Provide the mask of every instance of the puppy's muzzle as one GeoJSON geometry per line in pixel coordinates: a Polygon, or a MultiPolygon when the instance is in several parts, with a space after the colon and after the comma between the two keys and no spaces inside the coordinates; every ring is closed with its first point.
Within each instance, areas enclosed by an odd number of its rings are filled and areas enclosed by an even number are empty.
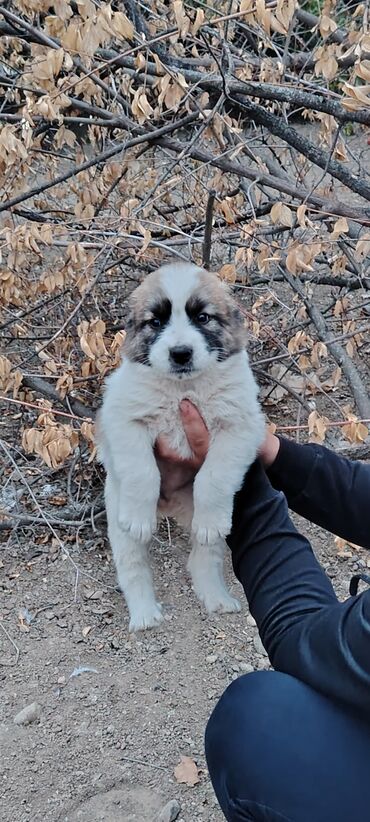
{"type": "Polygon", "coordinates": [[[175,346],[169,350],[169,356],[171,364],[180,370],[184,368],[188,369],[191,364],[192,359],[193,355],[193,348],[186,346],[175,346]]]}

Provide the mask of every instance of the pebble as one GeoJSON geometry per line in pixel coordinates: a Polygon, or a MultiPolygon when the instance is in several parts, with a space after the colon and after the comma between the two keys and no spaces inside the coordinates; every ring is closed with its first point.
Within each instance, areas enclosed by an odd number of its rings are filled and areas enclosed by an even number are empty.
{"type": "Polygon", "coordinates": [[[181,808],[180,803],[176,800],[170,800],[155,816],[151,822],[174,822],[177,818],[180,812],[181,808]]]}
{"type": "Polygon", "coordinates": [[[241,662],[239,668],[240,666],[240,670],[244,673],[252,673],[254,670],[254,666],[249,663],[245,662],[241,662]]]}
{"type": "Polygon", "coordinates": [[[257,662],[256,666],[257,670],[265,670],[269,669],[270,665],[268,658],[266,658],[260,657],[257,662]]]}
{"type": "Polygon", "coordinates": [[[41,711],[41,706],[35,702],[28,705],[19,712],[14,718],[14,723],[18,725],[27,725],[35,721],[40,717],[41,711]]]}
{"type": "Polygon", "coordinates": [[[263,656],[267,656],[267,653],[258,634],[257,634],[253,637],[253,641],[254,647],[255,649],[258,654],[263,656]]]}
{"type": "Polygon", "coordinates": [[[206,657],[206,662],[210,664],[214,664],[217,660],[218,659],[218,655],[216,654],[211,654],[206,657]]]}
{"type": "Polygon", "coordinates": [[[249,626],[256,626],[256,622],[252,615],[248,615],[246,621],[249,626]]]}

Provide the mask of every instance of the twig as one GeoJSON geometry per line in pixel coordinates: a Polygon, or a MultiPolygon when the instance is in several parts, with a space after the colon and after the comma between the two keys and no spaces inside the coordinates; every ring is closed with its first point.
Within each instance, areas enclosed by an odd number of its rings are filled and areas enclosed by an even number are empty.
{"type": "Polygon", "coordinates": [[[370,418],[370,399],[361,377],[355,365],[339,342],[335,342],[327,329],[324,318],[318,306],[307,297],[301,284],[280,265],[279,269],[295,293],[297,293],[301,298],[322,342],[326,344],[335,361],[341,368],[350,388],[361,417],[366,418],[370,418]]]}
{"type": "Polygon", "coordinates": [[[302,397],[298,393],[282,380],[269,373],[259,368],[252,366],[253,371],[262,376],[270,382],[280,386],[296,400],[305,410],[309,414],[312,410],[307,401],[302,397]]]}
{"type": "Polygon", "coordinates": [[[228,98],[230,102],[237,105],[248,114],[251,119],[263,126],[267,127],[270,133],[280,137],[312,162],[337,179],[353,191],[359,194],[366,200],[370,201],[370,186],[363,180],[358,178],[346,171],[341,164],[331,159],[329,154],[301,135],[291,126],[289,126],[280,118],[256,104],[244,99],[239,96],[229,94],[228,98]]]}
{"type": "Polygon", "coordinates": [[[8,667],[12,667],[17,665],[19,658],[20,654],[20,650],[16,644],[11,637],[9,633],[1,621],[0,623],[0,627],[15,650],[15,659],[13,662],[2,660],[0,660],[0,665],[8,667]]]}
{"type": "MultiPolygon", "coordinates": [[[[311,204],[320,210],[322,214],[348,217],[365,225],[370,225],[370,207],[362,209],[352,207],[343,202],[328,200],[315,194],[311,194],[309,190],[300,186],[296,186],[289,180],[261,172],[241,164],[236,163],[224,156],[219,157],[195,147],[188,150],[188,156],[207,165],[215,166],[223,171],[258,182],[262,185],[287,194],[301,201],[311,204]]],[[[168,138],[160,138],[157,143],[162,147],[173,150],[177,155],[187,149],[182,142],[168,138]]]]}
{"type": "Polygon", "coordinates": [[[210,269],[211,251],[211,242],[213,222],[213,217],[214,203],[216,195],[216,191],[212,189],[209,193],[206,209],[205,226],[204,233],[202,258],[204,269],[210,269]]]}
{"type": "Polygon", "coordinates": [[[81,172],[93,167],[134,146],[147,142],[154,142],[164,135],[171,133],[184,126],[198,119],[199,114],[192,114],[181,119],[151,131],[146,130],[137,137],[125,141],[118,144],[88,160],[81,164],[73,166],[69,171],[55,178],[14,197],[0,204],[0,213],[10,209],[10,208],[62,183],[75,176],[81,172]]]}
{"type": "MultiPolygon", "coordinates": [[[[53,413],[81,421],[81,419],[86,420],[93,420],[95,413],[93,409],[86,406],[78,400],[67,394],[63,400],[55,388],[42,377],[28,376],[24,376],[22,381],[24,385],[51,400],[59,403],[68,409],[71,408],[74,414],[53,410],[53,413]]],[[[15,400],[0,395],[0,399],[3,400],[16,403],[37,409],[41,412],[42,408],[34,404],[15,400]]]]}
{"type": "MultiPolygon", "coordinates": [[[[56,518],[48,518],[47,523],[40,517],[23,515],[15,515],[7,512],[5,513],[6,519],[4,520],[0,520],[0,531],[4,531],[11,530],[18,526],[23,527],[31,525],[51,526],[67,528],[69,527],[78,528],[86,527],[91,524],[90,518],[82,520],[64,520],[56,518]]],[[[0,516],[4,516],[2,512],[0,516]]]]}

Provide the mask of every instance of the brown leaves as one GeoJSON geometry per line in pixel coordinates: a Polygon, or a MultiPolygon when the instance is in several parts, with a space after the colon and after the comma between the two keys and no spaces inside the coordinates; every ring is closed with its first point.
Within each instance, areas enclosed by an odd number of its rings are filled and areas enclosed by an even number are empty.
{"type": "Polygon", "coordinates": [[[61,467],[67,458],[72,455],[78,444],[78,433],[69,425],[60,424],[56,423],[46,425],[45,429],[41,430],[34,428],[25,429],[22,438],[22,446],[28,454],[32,453],[40,456],[45,463],[51,468],[57,468],[61,467]]]}
{"type": "Polygon", "coordinates": [[[218,273],[219,278],[229,283],[235,283],[237,275],[235,265],[231,264],[226,264],[221,267],[218,273]]]}
{"type": "Polygon", "coordinates": [[[321,244],[317,243],[303,244],[295,241],[290,247],[286,260],[286,267],[289,272],[294,275],[301,272],[312,272],[314,259],[321,252],[321,244]]]}
{"type": "Polygon", "coordinates": [[[184,39],[187,35],[190,29],[191,22],[185,11],[184,6],[182,0],[173,0],[172,4],[176,22],[179,32],[180,38],[184,39]]]}
{"type": "Polygon", "coordinates": [[[350,442],[354,444],[358,444],[363,443],[367,439],[369,432],[368,427],[363,423],[358,421],[358,417],[354,414],[349,406],[345,406],[343,410],[349,422],[342,427],[342,431],[345,438],[350,442]]]}
{"type": "Polygon", "coordinates": [[[5,124],[0,128],[0,173],[3,173],[13,166],[19,163],[19,160],[26,160],[28,155],[26,150],[23,144],[16,135],[16,130],[13,126],[5,124]]]}
{"type": "Polygon", "coordinates": [[[134,29],[133,25],[129,20],[125,14],[121,12],[114,12],[111,22],[111,28],[113,32],[116,36],[124,39],[129,41],[133,40],[134,33],[134,29]]]}
{"type": "Polygon", "coordinates": [[[0,391],[6,394],[11,391],[14,398],[17,396],[22,382],[22,375],[20,371],[12,368],[12,364],[7,357],[0,355],[0,391]]]}
{"type": "Polygon", "coordinates": [[[246,21],[249,25],[256,24],[260,26],[269,37],[273,31],[283,35],[287,34],[297,3],[293,0],[277,0],[276,7],[273,12],[265,0],[241,0],[240,5],[240,12],[244,12],[246,21]]]}
{"type": "Polygon", "coordinates": [[[138,120],[139,124],[143,124],[147,120],[151,118],[153,114],[153,109],[149,102],[145,89],[141,87],[136,90],[131,106],[132,111],[137,120],[138,120]]]}
{"type": "Polygon", "coordinates": [[[32,76],[38,83],[42,87],[48,88],[50,85],[59,74],[62,68],[65,54],[64,50],[62,48],[58,49],[47,49],[43,54],[39,54],[32,66],[32,76]]]}
{"type": "Polygon", "coordinates": [[[194,786],[200,782],[199,770],[194,760],[187,756],[181,756],[180,763],[175,767],[174,772],[175,777],[177,782],[181,784],[185,784],[190,787],[194,786]]]}
{"type": "Polygon", "coordinates": [[[355,86],[347,82],[346,81],[343,85],[344,96],[341,101],[342,105],[348,110],[352,111],[356,111],[370,106],[370,84],[355,86]]]}
{"type": "Polygon", "coordinates": [[[338,46],[331,44],[333,45],[320,46],[316,51],[314,56],[315,62],[315,75],[318,76],[322,75],[325,79],[329,81],[334,79],[338,71],[338,63],[336,58],[338,53],[338,46]]]}
{"type": "Polygon", "coordinates": [[[310,414],[308,418],[309,441],[322,444],[325,440],[326,432],[329,425],[331,421],[326,417],[321,415],[314,409],[310,414]]]}
{"type": "Polygon", "coordinates": [[[291,229],[293,225],[293,215],[291,210],[285,203],[279,202],[274,204],[271,210],[270,215],[271,219],[274,224],[278,223],[291,229]]]}

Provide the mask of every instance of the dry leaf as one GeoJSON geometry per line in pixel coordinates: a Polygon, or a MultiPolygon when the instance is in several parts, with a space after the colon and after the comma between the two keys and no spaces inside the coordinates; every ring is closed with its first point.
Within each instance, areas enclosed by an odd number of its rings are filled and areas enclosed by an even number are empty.
{"type": "Polygon", "coordinates": [[[270,215],[271,219],[274,224],[278,223],[291,228],[293,225],[293,216],[292,212],[288,206],[281,202],[279,202],[274,204],[271,210],[270,215]]]}
{"type": "Polygon", "coordinates": [[[231,283],[235,283],[236,279],[236,270],[235,265],[231,264],[226,264],[222,266],[218,273],[218,275],[221,279],[231,283]]]}
{"type": "Polygon", "coordinates": [[[180,763],[175,767],[174,772],[175,777],[177,782],[181,784],[187,784],[190,788],[194,786],[200,782],[199,771],[197,766],[193,759],[187,756],[181,756],[180,763]]]}
{"type": "Polygon", "coordinates": [[[315,410],[310,413],[308,419],[309,441],[319,443],[323,443],[325,439],[327,429],[330,423],[329,419],[323,416],[320,416],[318,412],[315,410]]]}
{"type": "Polygon", "coordinates": [[[339,553],[343,556],[348,556],[349,558],[353,555],[352,552],[347,550],[348,548],[352,548],[357,551],[362,549],[361,547],[342,538],[335,536],[334,541],[339,553]]]}

